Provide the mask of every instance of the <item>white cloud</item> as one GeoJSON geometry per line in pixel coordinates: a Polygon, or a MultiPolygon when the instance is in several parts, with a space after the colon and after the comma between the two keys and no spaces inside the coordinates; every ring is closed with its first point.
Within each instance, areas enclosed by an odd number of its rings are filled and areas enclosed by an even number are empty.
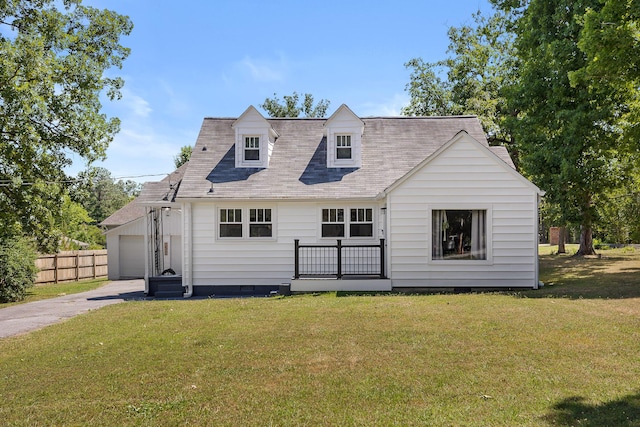
{"type": "Polygon", "coordinates": [[[152,111],[149,103],[143,98],[135,94],[131,91],[123,87],[122,91],[122,97],[121,101],[123,106],[136,116],[140,118],[145,118],[149,116],[152,111]]]}
{"type": "Polygon", "coordinates": [[[261,82],[267,82],[280,81],[284,80],[289,67],[286,60],[282,54],[276,60],[266,59],[256,59],[245,56],[236,66],[238,67],[250,76],[253,80],[261,82]]]}
{"type": "Polygon", "coordinates": [[[361,104],[357,107],[359,116],[399,116],[403,107],[409,104],[409,95],[396,93],[389,99],[381,103],[365,103],[361,104]]]}

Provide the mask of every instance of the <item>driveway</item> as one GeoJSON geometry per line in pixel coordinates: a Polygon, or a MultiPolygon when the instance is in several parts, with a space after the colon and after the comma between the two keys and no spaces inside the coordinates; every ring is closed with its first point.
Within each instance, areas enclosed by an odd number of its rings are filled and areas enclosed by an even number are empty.
{"type": "Polygon", "coordinates": [[[128,300],[144,298],[144,280],[130,280],[112,281],[95,290],[17,305],[0,309],[0,339],[32,331],[80,314],[103,307],[107,305],[119,303],[128,300]]]}

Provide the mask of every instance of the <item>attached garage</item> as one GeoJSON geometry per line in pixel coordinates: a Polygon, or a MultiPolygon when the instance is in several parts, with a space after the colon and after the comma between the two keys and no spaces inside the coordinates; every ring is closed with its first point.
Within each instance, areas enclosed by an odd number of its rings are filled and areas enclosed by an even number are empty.
{"type": "Polygon", "coordinates": [[[182,177],[186,164],[159,182],[145,183],[141,195],[111,215],[100,224],[106,229],[106,235],[108,254],[109,280],[116,280],[138,278],[144,278],[146,274],[154,274],[145,272],[146,258],[145,236],[156,235],[159,239],[157,253],[162,254],[158,260],[160,271],[171,268],[179,275],[182,270],[182,243],[181,213],[180,206],[171,202],[177,189],[177,184],[182,177]],[[156,209],[161,216],[150,216],[151,212],[158,207],[156,200],[162,200],[162,209],[156,209]]]}
{"type": "Polygon", "coordinates": [[[134,235],[121,235],[119,238],[119,279],[143,278],[145,273],[144,268],[145,263],[144,240],[144,236],[134,235]]]}

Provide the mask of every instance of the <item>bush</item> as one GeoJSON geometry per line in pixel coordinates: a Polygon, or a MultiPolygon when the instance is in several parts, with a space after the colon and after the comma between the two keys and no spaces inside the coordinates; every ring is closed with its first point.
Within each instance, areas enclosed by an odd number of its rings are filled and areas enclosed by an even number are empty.
{"type": "Polygon", "coordinates": [[[35,263],[37,255],[33,246],[26,238],[18,236],[0,237],[0,302],[12,302],[22,300],[26,294],[26,290],[34,284],[36,278],[37,270],[35,263]]]}

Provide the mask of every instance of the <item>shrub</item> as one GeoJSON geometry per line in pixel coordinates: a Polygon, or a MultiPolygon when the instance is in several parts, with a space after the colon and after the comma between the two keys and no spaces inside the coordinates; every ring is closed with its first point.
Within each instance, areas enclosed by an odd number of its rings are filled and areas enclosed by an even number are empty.
{"type": "Polygon", "coordinates": [[[0,237],[0,302],[12,302],[22,300],[26,294],[26,290],[34,284],[37,272],[35,262],[37,255],[33,246],[25,237],[17,236],[9,236],[5,237],[0,237]]]}

